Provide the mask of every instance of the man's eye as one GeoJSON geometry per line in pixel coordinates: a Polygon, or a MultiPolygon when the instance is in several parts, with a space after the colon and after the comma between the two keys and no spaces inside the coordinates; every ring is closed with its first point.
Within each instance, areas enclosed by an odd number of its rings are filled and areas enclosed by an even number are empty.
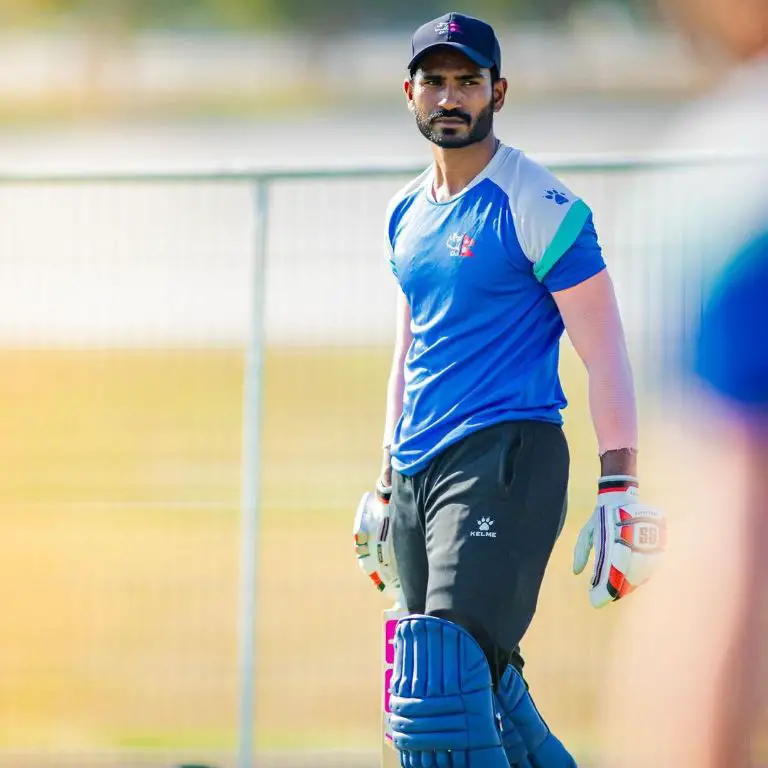
{"type": "Polygon", "coordinates": [[[473,86],[477,84],[479,82],[475,79],[467,79],[462,83],[466,86],[473,86]]]}

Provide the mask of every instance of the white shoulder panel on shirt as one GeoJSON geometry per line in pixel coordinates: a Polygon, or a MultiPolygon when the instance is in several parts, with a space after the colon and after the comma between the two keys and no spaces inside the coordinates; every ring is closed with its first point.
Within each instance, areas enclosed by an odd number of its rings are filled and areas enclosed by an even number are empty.
{"type": "Polygon", "coordinates": [[[503,147],[504,157],[489,177],[507,194],[518,240],[525,255],[533,264],[537,277],[543,277],[576,240],[591,212],[586,204],[545,167],[515,148],[503,147]]]}

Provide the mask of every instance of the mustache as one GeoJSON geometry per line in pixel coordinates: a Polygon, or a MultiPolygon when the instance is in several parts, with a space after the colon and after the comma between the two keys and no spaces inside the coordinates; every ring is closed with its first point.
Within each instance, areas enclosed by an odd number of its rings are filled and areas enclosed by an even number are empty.
{"type": "Polygon", "coordinates": [[[450,119],[448,118],[459,119],[468,125],[471,124],[471,117],[465,113],[459,110],[445,110],[439,109],[430,114],[429,119],[429,123],[432,123],[440,119],[450,119]]]}

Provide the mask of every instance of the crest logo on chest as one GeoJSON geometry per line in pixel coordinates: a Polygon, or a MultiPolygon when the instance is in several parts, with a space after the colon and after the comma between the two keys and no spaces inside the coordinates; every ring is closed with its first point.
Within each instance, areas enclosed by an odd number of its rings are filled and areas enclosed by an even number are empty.
{"type": "Polygon", "coordinates": [[[447,241],[447,245],[449,250],[449,254],[453,257],[463,257],[461,258],[472,257],[475,255],[471,248],[475,245],[475,240],[465,234],[455,233],[450,235],[447,241]]]}

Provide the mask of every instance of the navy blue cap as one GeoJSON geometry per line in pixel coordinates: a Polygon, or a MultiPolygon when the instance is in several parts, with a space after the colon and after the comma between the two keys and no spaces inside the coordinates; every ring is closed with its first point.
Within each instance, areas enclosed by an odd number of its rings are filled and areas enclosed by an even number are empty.
{"type": "Polygon", "coordinates": [[[407,69],[412,72],[420,59],[431,50],[444,46],[452,47],[460,51],[481,67],[486,68],[496,68],[498,74],[501,75],[501,55],[499,43],[492,26],[478,19],[458,13],[448,13],[421,26],[412,36],[412,57],[407,69]]]}

